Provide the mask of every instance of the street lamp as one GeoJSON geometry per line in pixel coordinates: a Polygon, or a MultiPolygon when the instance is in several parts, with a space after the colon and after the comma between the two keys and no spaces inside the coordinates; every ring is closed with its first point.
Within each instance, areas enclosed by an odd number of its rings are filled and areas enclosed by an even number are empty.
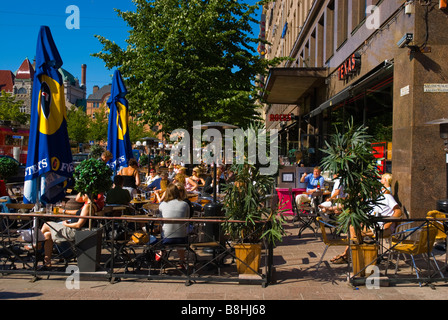
{"type": "MultiPolygon", "coordinates": [[[[204,217],[222,216],[222,204],[217,202],[217,167],[216,154],[215,156],[215,160],[213,164],[213,201],[207,203],[204,207],[204,217]]],[[[199,129],[203,130],[210,129],[218,129],[221,133],[226,129],[235,129],[239,127],[227,123],[219,122],[208,122],[203,124],[192,127],[195,129],[199,129]]],[[[220,239],[220,233],[218,224],[206,224],[204,230],[204,234],[211,239],[214,240],[220,239]]],[[[216,249],[210,248],[204,248],[205,251],[215,250],[216,249]]]]}

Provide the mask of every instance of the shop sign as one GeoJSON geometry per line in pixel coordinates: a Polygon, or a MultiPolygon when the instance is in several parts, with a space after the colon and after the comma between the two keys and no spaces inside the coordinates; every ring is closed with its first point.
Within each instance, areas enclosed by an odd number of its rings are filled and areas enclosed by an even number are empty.
{"type": "Polygon", "coordinates": [[[353,74],[360,69],[361,63],[361,55],[357,52],[356,52],[349,57],[338,69],[338,74],[339,80],[346,80],[349,76],[353,74]]]}
{"type": "Polygon", "coordinates": [[[291,121],[291,114],[270,114],[269,120],[272,121],[291,121]]]}
{"type": "Polygon", "coordinates": [[[448,84],[424,84],[424,92],[448,92],[448,84]]]}

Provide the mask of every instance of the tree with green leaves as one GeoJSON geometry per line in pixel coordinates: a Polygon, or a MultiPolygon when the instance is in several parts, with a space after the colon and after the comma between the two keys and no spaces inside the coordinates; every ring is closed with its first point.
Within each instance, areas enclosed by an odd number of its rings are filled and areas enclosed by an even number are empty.
{"type": "Polygon", "coordinates": [[[278,63],[283,59],[266,60],[257,55],[255,48],[260,40],[252,34],[251,22],[258,23],[254,17],[258,5],[248,5],[235,0],[134,0],[136,7],[135,12],[117,10],[118,14],[131,28],[127,42],[127,48],[121,48],[116,43],[101,36],[96,35],[103,46],[102,51],[93,55],[104,60],[108,68],[118,68],[126,80],[131,113],[142,112],[143,119],[151,125],[161,124],[164,132],[169,133],[178,128],[187,129],[191,134],[193,121],[221,121],[231,123],[240,127],[245,127],[253,120],[259,118],[256,101],[259,97],[256,76],[266,73],[269,67],[278,63]]]}
{"type": "Polygon", "coordinates": [[[78,144],[87,142],[88,138],[88,130],[85,129],[89,127],[90,119],[87,115],[82,108],[77,108],[73,105],[67,113],[67,128],[70,139],[78,144]]]}
{"type": "Polygon", "coordinates": [[[107,137],[108,123],[109,120],[105,108],[99,108],[94,114],[94,118],[90,120],[89,132],[88,137],[89,140],[99,141],[104,140],[102,141],[107,141],[107,137]]]}
{"type": "Polygon", "coordinates": [[[29,115],[24,113],[19,110],[23,105],[23,101],[19,100],[16,100],[14,96],[10,93],[8,93],[2,90],[0,96],[0,120],[9,121],[15,121],[21,124],[25,124],[29,121],[30,117],[29,115]]]}

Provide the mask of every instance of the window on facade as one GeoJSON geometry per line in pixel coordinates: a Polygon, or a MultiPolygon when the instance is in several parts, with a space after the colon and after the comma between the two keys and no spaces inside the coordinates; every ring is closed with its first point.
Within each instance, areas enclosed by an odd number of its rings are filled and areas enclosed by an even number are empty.
{"type": "Polygon", "coordinates": [[[310,40],[310,52],[309,67],[315,67],[316,57],[316,29],[312,32],[310,40]]]}
{"type": "Polygon", "coordinates": [[[25,88],[21,88],[18,90],[18,94],[27,94],[27,90],[25,88]]]}
{"type": "Polygon", "coordinates": [[[324,42],[324,17],[322,16],[317,25],[317,55],[316,60],[317,58],[316,65],[318,67],[322,67],[324,64],[323,58],[324,42]]]}
{"type": "Polygon", "coordinates": [[[366,16],[366,0],[355,0],[357,1],[352,1],[352,31],[354,31],[358,26],[364,20],[366,16]]]}
{"type": "Polygon", "coordinates": [[[337,47],[339,47],[347,40],[348,22],[348,0],[339,0],[338,4],[337,17],[337,47]]]}
{"type": "Polygon", "coordinates": [[[325,48],[326,46],[325,55],[325,61],[328,61],[330,59],[334,52],[334,1],[331,1],[327,7],[325,17],[326,15],[325,34],[325,48]]]}

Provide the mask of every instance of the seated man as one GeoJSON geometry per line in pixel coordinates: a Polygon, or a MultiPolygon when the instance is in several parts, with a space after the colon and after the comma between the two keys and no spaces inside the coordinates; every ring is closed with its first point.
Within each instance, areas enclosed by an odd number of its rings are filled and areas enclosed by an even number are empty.
{"type": "Polygon", "coordinates": [[[340,177],[339,179],[336,173],[333,177],[334,184],[333,187],[330,197],[326,199],[326,201],[320,204],[319,207],[323,213],[330,213],[340,214],[342,210],[342,207],[340,203],[336,203],[336,200],[341,198],[345,198],[344,188],[342,184],[341,185],[340,177]]]}
{"type": "MultiPolygon", "coordinates": [[[[321,176],[321,171],[320,167],[316,166],[313,171],[313,173],[308,174],[304,173],[301,178],[300,181],[302,183],[307,183],[306,192],[310,193],[318,191],[318,184],[323,190],[324,182],[324,177],[321,176]]],[[[298,207],[300,207],[302,203],[307,203],[311,201],[310,195],[308,194],[301,194],[297,195],[295,200],[298,207]]]]}
{"type": "Polygon", "coordinates": [[[115,175],[114,180],[114,188],[110,189],[106,194],[106,204],[115,204],[128,205],[132,199],[130,194],[127,189],[123,189],[124,179],[124,177],[120,175],[115,175]]]}

